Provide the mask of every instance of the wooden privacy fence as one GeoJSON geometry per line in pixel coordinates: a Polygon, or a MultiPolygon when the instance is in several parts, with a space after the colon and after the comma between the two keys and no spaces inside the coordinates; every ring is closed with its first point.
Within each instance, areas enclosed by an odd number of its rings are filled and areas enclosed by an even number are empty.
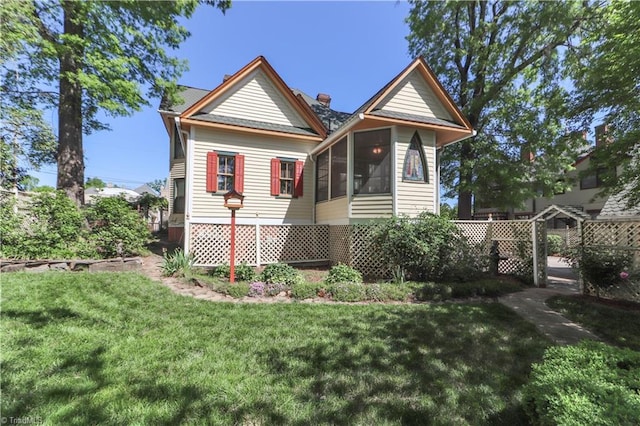
{"type": "MultiPolygon", "coordinates": [[[[322,262],[330,264],[344,263],[360,271],[363,275],[371,277],[384,277],[389,275],[389,267],[384,264],[371,245],[370,238],[371,227],[367,225],[257,225],[238,225],[236,229],[236,262],[257,265],[279,262],[292,263],[309,263],[322,262]]],[[[497,244],[501,259],[498,265],[498,273],[514,275],[531,280],[537,285],[543,285],[546,281],[546,238],[544,222],[516,221],[455,221],[477,256],[488,256],[493,244],[497,244]]],[[[194,256],[196,265],[210,267],[229,262],[230,248],[230,224],[213,224],[191,223],[189,250],[194,256]]]]}

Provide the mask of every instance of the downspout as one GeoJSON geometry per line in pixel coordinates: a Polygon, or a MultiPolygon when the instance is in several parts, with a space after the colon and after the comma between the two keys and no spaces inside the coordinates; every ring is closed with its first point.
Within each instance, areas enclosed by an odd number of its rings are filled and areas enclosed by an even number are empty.
{"type": "Polygon", "coordinates": [[[183,228],[183,249],[185,254],[188,255],[189,253],[188,222],[188,200],[189,188],[187,176],[187,169],[189,158],[185,145],[182,127],[181,126],[180,117],[176,116],[174,119],[175,125],[177,130],[177,134],[182,148],[185,155],[185,181],[184,190],[185,194],[183,228]]]}
{"type": "Polygon", "coordinates": [[[313,189],[312,194],[313,192],[312,203],[313,206],[312,211],[312,224],[316,225],[316,203],[315,199],[316,191],[316,160],[315,160],[313,155],[309,153],[309,158],[312,164],[312,175],[313,189]]]}

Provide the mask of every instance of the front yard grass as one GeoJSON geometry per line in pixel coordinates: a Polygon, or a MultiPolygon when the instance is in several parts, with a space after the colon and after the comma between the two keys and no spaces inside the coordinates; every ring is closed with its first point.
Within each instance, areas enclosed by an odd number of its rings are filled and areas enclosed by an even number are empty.
{"type": "Polygon", "coordinates": [[[527,424],[520,393],[529,373],[531,363],[540,361],[545,348],[551,344],[530,325],[500,303],[449,303],[418,305],[253,304],[208,302],[173,294],[170,290],[134,273],[107,274],[69,273],[15,274],[0,275],[1,298],[2,417],[39,418],[50,424],[256,424],[474,424],[527,424]]]}
{"type": "Polygon", "coordinates": [[[590,298],[567,296],[556,296],[545,302],[552,308],[571,320],[582,325],[614,345],[640,351],[640,306],[630,307],[610,305],[590,298]]]}

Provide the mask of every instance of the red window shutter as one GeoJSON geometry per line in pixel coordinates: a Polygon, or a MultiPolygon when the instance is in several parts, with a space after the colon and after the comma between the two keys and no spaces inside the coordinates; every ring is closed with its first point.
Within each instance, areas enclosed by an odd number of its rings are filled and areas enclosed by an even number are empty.
{"type": "Polygon", "coordinates": [[[274,157],[271,161],[271,195],[276,196],[280,195],[280,160],[274,157]]]}
{"type": "Polygon", "coordinates": [[[295,164],[294,190],[294,197],[303,197],[303,177],[304,161],[296,161],[295,164]]]}
{"type": "Polygon", "coordinates": [[[218,160],[218,156],[216,152],[207,152],[207,160],[206,167],[207,165],[206,176],[206,192],[217,192],[217,178],[218,160]]]}
{"type": "Polygon", "coordinates": [[[235,191],[239,193],[243,193],[244,187],[244,155],[239,155],[239,154],[235,156],[234,184],[235,191]]]}

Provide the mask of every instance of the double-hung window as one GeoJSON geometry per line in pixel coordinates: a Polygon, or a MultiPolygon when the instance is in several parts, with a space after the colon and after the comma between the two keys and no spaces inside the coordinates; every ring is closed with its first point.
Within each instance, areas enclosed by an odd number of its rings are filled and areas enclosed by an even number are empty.
{"type": "Polygon", "coordinates": [[[181,214],[185,212],[185,178],[177,178],[173,180],[173,198],[172,213],[179,213],[181,214]]]}
{"type": "Polygon", "coordinates": [[[303,195],[303,174],[304,162],[295,159],[279,158],[273,158],[271,161],[271,196],[300,197],[303,195]]]}
{"type": "Polygon", "coordinates": [[[207,192],[220,193],[225,193],[232,190],[242,193],[244,185],[244,156],[236,153],[220,152],[215,151],[207,153],[207,161],[206,188],[207,192]]]}

